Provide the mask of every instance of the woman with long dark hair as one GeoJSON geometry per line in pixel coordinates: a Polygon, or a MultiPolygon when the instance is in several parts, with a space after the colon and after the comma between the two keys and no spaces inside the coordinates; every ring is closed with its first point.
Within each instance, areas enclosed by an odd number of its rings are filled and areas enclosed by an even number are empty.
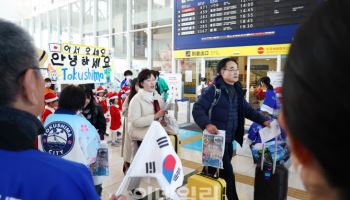
{"type": "Polygon", "coordinates": [[[84,90],[86,98],[85,100],[84,109],[83,107],[82,113],[85,117],[98,131],[101,140],[104,140],[104,136],[106,133],[106,120],[103,113],[102,108],[99,104],[97,104],[95,99],[93,95],[92,89],[89,86],[85,85],[81,85],[81,86],[84,90]]]}
{"type": "Polygon", "coordinates": [[[279,109],[279,105],[274,88],[271,84],[271,81],[269,77],[267,76],[260,78],[260,83],[264,91],[264,98],[260,107],[260,110],[267,113],[270,116],[275,117],[278,115],[279,109]]]}
{"type": "Polygon", "coordinates": [[[123,108],[122,113],[124,117],[123,129],[122,156],[124,160],[123,169],[123,173],[126,173],[130,165],[132,157],[132,147],[135,145],[130,138],[127,133],[128,131],[128,110],[129,104],[133,97],[135,96],[139,89],[138,83],[138,79],[134,78],[131,82],[131,86],[129,95],[123,105],[123,108]]]}
{"type": "Polygon", "coordinates": [[[267,76],[263,76],[265,77],[260,78],[260,82],[261,86],[269,90],[273,90],[274,89],[272,85],[271,86],[271,81],[269,77],[267,76]]]}

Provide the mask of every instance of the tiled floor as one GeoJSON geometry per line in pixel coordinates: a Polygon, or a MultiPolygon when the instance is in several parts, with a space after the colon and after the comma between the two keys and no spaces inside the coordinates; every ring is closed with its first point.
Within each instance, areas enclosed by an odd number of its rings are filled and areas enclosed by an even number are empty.
{"type": "MultiPolygon", "coordinates": [[[[103,184],[103,190],[102,199],[107,199],[112,194],[116,192],[124,176],[122,172],[122,167],[123,161],[120,155],[120,147],[110,147],[110,175],[108,176],[103,184]]],[[[252,161],[251,157],[237,155],[233,158],[232,162],[235,172],[244,175],[251,177],[254,177],[255,171],[255,166],[252,161]]],[[[253,195],[254,189],[252,185],[237,182],[237,188],[238,194],[241,200],[253,200],[253,195]]],[[[197,163],[201,163],[201,154],[200,152],[184,148],[181,148],[181,158],[187,160],[197,163]]],[[[294,188],[304,190],[298,174],[294,170],[290,169],[289,182],[289,186],[294,188]]],[[[142,181],[141,185],[147,186],[156,184],[151,180],[147,179],[142,181]]],[[[184,167],[185,175],[193,171],[193,169],[188,168],[184,167]]],[[[288,197],[288,200],[293,200],[296,198],[288,197]]]]}

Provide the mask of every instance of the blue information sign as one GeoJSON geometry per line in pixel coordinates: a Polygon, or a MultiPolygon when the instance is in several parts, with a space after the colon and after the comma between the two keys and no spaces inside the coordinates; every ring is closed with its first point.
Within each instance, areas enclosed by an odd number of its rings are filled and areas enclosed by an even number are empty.
{"type": "Polygon", "coordinates": [[[175,0],[174,50],[224,47],[243,46],[290,43],[295,32],[299,25],[312,11],[317,6],[321,0],[175,0]]]}

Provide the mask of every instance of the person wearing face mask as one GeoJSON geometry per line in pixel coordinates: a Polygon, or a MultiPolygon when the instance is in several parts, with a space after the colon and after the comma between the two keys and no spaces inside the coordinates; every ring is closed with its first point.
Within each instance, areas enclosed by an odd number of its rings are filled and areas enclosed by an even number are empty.
{"type": "Polygon", "coordinates": [[[121,89],[125,87],[125,86],[130,87],[130,82],[132,78],[133,74],[131,70],[126,70],[124,73],[124,77],[125,77],[124,79],[121,83],[120,87],[121,89]]]}
{"type": "Polygon", "coordinates": [[[45,85],[44,94],[51,93],[55,93],[55,92],[52,88],[52,83],[50,78],[45,78],[44,82],[45,80],[45,85]]]}
{"type": "MultiPolygon", "coordinates": [[[[69,85],[63,89],[59,100],[58,107],[54,114],[49,115],[44,123],[45,133],[39,136],[39,150],[65,159],[83,164],[88,167],[96,161],[97,151],[100,146],[100,138],[98,132],[90,122],[82,116],[77,113],[83,109],[85,102],[85,91],[79,86],[69,85]]],[[[95,185],[100,185],[96,182],[95,176],[94,179],[95,185]]]]}

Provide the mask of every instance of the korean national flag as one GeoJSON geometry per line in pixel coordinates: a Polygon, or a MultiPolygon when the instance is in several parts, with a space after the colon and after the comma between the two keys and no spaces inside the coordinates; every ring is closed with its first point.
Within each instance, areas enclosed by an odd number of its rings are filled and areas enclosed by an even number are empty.
{"type": "Polygon", "coordinates": [[[116,194],[117,195],[121,194],[125,187],[128,181],[129,177],[152,177],[156,178],[160,186],[164,193],[168,198],[175,199],[179,199],[176,193],[176,189],[181,186],[182,186],[184,177],[182,165],[181,161],[177,155],[168,136],[166,132],[160,123],[154,120],[151,125],[144,138],[133,160],[127,173],[116,194]]]}

